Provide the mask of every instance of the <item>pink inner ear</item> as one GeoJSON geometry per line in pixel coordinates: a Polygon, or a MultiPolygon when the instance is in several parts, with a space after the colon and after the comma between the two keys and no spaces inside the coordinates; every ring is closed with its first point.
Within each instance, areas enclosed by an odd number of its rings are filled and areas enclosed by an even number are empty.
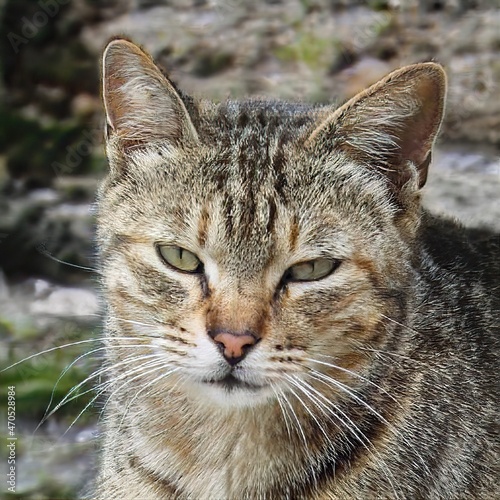
{"type": "Polygon", "coordinates": [[[123,84],[123,80],[115,77],[109,77],[105,80],[104,87],[104,98],[108,122],[115,133],[119,127],[120,122],[124,112],[122,104],[117,91],[123,84]]]}
{"type": "Polygon", "coordinates": [[[435,80],[431,77],[420,79],[417,83],[415,90],[415,96],[420,105],[420,107],[415,116],[411,117],[404,126],[399,136],[400,137],[401,159],[413,162],[418,168],[427,167],[430,161],[429,154],[440,125],[443,110],[441,82],[435,80]]]}
{"type": "Polygon", "coordinates": [[[446,77],[442,67],[434,63],[423,63],[405,67],[395,71],[382,80],[356,96],[340,108],[323,117],[321,121],[306,141],[306,146],[324,154],[339,150],[357,162],[378,170],[387,176],[394,188],[399,189],[411,178],[413,169],[408,169],[408,162],[412,163],[418,171],[420,187],[424,185],[430,160],[430,153],[442,119],[446,86],[446,77]]]}
{"type": "Polygon", "coordinates": [[[125,40],[115,40],[109,45],[104,54],[103,95],[108,121],[112,130],[121,140],[125,148],[154,141],[163,140],[173,142],[182,140],[197,141],[197,134],[182,100],[166,77],[161,72],[150,57],[135,45],[125,40]]]}
{"type": "Polygon", "coordinates": [[[104,54],[103,63],[103,98],[107,115],[108,121],[114,131],[118,130],[123,117],[127,110],[125,94],[120,90],[127,81],[126,74],[136,72],[143,65],[142,60],[146,58],[146,55],[141,53],[140,49],[133,44],[125,40],[115,40],[108,45],[104,54]]]}

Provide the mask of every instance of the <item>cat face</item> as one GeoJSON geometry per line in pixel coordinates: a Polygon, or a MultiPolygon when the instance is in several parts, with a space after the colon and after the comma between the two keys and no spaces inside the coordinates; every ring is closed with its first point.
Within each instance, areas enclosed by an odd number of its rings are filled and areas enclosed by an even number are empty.
{"type": "Polygon", "coordinates": [[[140,375],[155,394],[177,392],[206,404],[227,408],[258,405],[306,390],[339,398],[366,378],[375,349],[390,341],[390,333],[405,309],[405,295],[412,283],[411,246],[418,224],[418,189],[425,181],[429,152],[441,118],[444,83],[442,70],[435,64],[421,65],[400,71],[337,110],[261,102],[212,104],[184,101],[146,55],[127,41],[112,41],[104,57],[104,95],[109,127],[108,154],[112,171],[100,191],[98,228],[112,337],[108,357],[127,377],[140,375]]]}

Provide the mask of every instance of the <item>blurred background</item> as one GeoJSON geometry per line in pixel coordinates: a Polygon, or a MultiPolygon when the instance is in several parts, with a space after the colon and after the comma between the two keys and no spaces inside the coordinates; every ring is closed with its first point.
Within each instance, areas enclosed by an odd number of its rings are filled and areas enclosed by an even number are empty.
{"type": "MultiPolygon", "coordinates": [[[[218,100],[255,96],[323,103],[342,102],[401,65],[432,60],[443,64],[449,76],[447,114],[426,189],[424,202],[433,211],[458,217],[468,225],[500,229],[500,16],[498,0],[187,0],[0,0],[0,369],[25,360],[1,373],[0,437],[7,442],[7,386],[16,386],[17,492],[8,494],[5,479],[0,486],[7,499],[75,498],[83,483],[93,477],[96,423],[104,401],[90,391],[99,378],[85,380],[99,365],[100,304],[94,258],[92,205],[96,187],[107,171],[102,142],[103,117],[99,93],[99,57],[108,38],[122,34],[142,45],[164,67],[183,90],[196,96],[218,100]]],[[[6,467],[5,448],[2,444],[2,467],[6,467]]]]}

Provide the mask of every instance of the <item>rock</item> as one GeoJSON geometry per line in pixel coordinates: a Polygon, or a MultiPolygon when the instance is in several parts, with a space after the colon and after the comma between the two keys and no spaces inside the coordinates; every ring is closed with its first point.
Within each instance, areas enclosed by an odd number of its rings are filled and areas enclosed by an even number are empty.
{"type": "Polygon", "coordinates": [[[31,314],[38,314],[54,315],[60,317],[91,316],[96,316],[99,311],[99,303],[96,295],[93,291],[79,288],[58,287],[49,292],[46,296],[37,300],[31,304],[31,314]]]}
{"type": "Polygon", "coordinates": [[[448,102],[449,113],[443,127],[443,136],[455,140],[500,142],[500,86],[489,83],[499,81],[500,73],[497,61],[499,13],[489,1],[477,2],[477,9],[463,2],[443,3],[440,9],[423,2],[405,3],[378,1],[336,2],[316,0],[312,2],[270,2],[262,0],[252,3],[215,1],[189,5],[175,2],[154,2],[154,7],[142,8],[139,4],[129,5],[130,11],[104,23],[86,27],[82,35],[87,47],[98,55],[107,38],[120,32],[142,44],[166,66],[186,91],[214,98],[267,93],[274,97],[321,101],[347,98],[382,76],[388,71],[407,64],[428,60],[435,60],[444,64],[449,73],[451,87],[448,102]],[[421,28],[423,19],[427,28],[421,28]]]}
{"type": "Polygon", "coordinates": [[[101,100],[94,96],[88,93],[80,93],[72,99],[71,104],[71,111],[74,116],[81,120],[90,119],[97,113],[101,111],[101,100]]]}
{"type": "Polygon", "coordinates": [[[500,232],[500,157],[494,148],[486,148],[486,152],[467,144],[438,147],[435,152],[429,174],[429,178],[424,190],[424,205],[434,213],[456,218],[469,227],[489,227],[500,232]]]}
{"type": "Polygon", "coordinates": [[[363,58],[351,67],[340,72],[340,73],[338,78],[342,89],[342,95],[343,99],[352,97],[385,76],[392,68],[388,63],[372,58],[363,58]]]}
{"type": "Polygon", "coordinates": [[[3,236],[0,242],[0,267],[8,276],[27,275],[31,274],[49,277],[63,281],[80,280],[91,272],[86,268],[92,267],[93,244],[91,211],[89,203],[66,203],[59,193],[49,190],[34,190],[29,196],[10,199],[4,199],[3,215],[0,221],[0,232],[3,236]]]}

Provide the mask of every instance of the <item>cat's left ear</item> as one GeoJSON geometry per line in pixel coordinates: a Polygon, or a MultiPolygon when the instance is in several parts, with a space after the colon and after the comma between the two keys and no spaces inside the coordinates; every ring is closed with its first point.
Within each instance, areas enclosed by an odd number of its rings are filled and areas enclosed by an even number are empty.
{"type": "Polygon", "coordinates": [[[103,97],[109,133],[117,137],[125,150],[142,144],[159,141],[175,144],[198,141],[197,133],[182,99],[170,81],[163,75],[150,56],[134,44],[124,39],[117,39],[110,42],[104,51],[102,75],[103,85],[103,97]]]}
{"type": "Polygon", "coordinates": [[[305,142],[316,151],[327,153],[335,151],[341,151],[358,163],[362,163],[385,173],[394,188],[399,189],[411,179],[416,177],[416,187],[421,188],[426,182],[432,147],[442,121],[446,91],[446,76],[442,67],[434,63],[422,63],[405,67],[395,71],[382,80],[356,96],[324,119],[305,142]]]}

